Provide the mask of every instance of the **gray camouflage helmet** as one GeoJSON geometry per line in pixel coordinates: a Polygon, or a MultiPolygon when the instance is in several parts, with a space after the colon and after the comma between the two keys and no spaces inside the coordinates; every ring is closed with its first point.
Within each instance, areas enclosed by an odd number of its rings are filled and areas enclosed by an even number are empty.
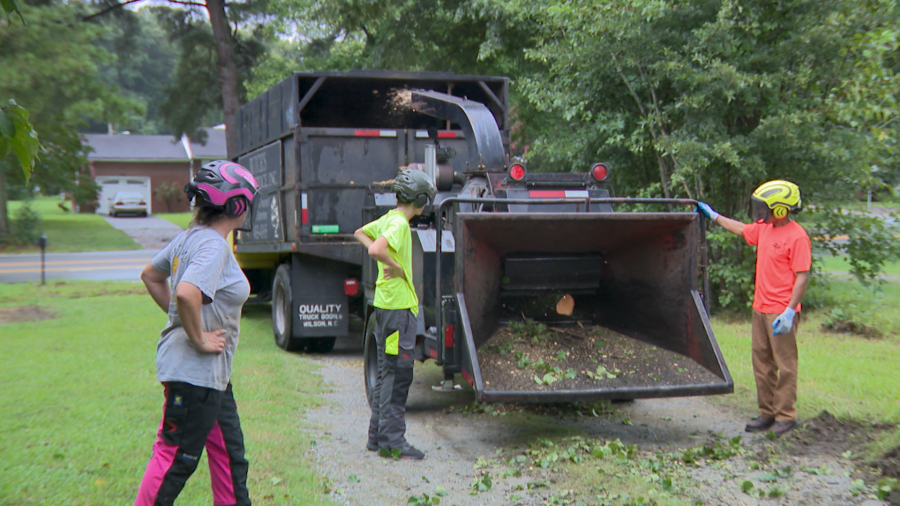
{"type": "Polygon", "coordinates": [[[397,195],[398,202],[409,203],[414,203],[416,207],[423,207],[436,195],[436,188],[430,177],[422,171],[414,169],[407,169],[402,171],[395,177],[392,189],[397,195]]]}

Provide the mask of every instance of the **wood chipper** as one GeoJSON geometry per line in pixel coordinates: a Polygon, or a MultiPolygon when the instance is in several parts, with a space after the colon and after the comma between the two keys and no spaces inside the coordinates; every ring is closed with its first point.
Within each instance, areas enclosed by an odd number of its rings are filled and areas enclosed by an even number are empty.
{"type": "Polygon", "coordinates": [[[581,173],[529,173],[525,164],[509,158],[508,82],[505,78],[437,73],[379,72],[297,73],[240,109],[239,160],[265,182],[263,212],[253,217],[253,231],[235,238],[235,251],[258,296],[271,295],[275,342],[287,349],[330,350],[335,338],[353,333],[352,317],[362,319],[366,389],[373,388],[376,372],[373,301],[377,267],[352,237],[353,230],[397,206],[389,182],[401,167],[419,168],[434,178],[438,191],[433,203],[412,223],[414,279],[420,304],[417,325],[416,360],[433,359],[445,372],[441,389],[453,389],[458,374],[473,387],[478,401],[563,402],[732,393],[733,383],[710,326],[704,303],[706,272],[698,258],[705,251],[704,222],[691,200],[610,198],[607,166],[599,162],[581,173]]]}
{"type": "MultiPolygon", "coordinates": [[[[604,184],[609,168],[597,163],[584,174],[529,174],[523,163],[507,163],[498,124],[482,104],[436,92],[413,91],[413,109],[462,126],[466,135],[469,158],[461,190],[438,195],[431,220],[415,229],[418,240],[416,279],[422,279],[424,321],[418,359],[432,358],[445,369],[444,389],[453,388],[453,376],[458,372],[475,390],[478,401],[557,402],[717,394],[733,392],[733,383],[715,339],[697,286],[701,279],[698,257],[703,240],[702,217],[693,211],[695,200],[611,198],[604,184]],[[685,212],[614,212],[612,205],[623,206],[640,204],[690,206],[685,212]]],[[[366,339],[366,374],[369,390],[375,381],[374,325],[368,325],[366,339]]],[[[439,186],[449,187],[449,181],[438,180],[439,186]]]]}

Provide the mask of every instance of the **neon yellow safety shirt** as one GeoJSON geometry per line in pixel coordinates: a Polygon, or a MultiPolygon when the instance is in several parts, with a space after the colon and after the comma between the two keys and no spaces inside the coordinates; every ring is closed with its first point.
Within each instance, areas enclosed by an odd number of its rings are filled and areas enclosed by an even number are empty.
{"type": "Polygon", "coordinates": [[[380,218],[363,226],[362,230],[374,241],[383,236],[389,244],[388,253],[391,258],[400,265],[404,272],[404,279],[399,278],[385,279],[383,272],[385,265],[378,261],[378,275],[374,303],[375,307],[391,310],[407,309],[411,310],[414,316],[418,314],[418,301],[412,278],[412,242],[409,222],[401,210],[393,209],[380,218]]]}

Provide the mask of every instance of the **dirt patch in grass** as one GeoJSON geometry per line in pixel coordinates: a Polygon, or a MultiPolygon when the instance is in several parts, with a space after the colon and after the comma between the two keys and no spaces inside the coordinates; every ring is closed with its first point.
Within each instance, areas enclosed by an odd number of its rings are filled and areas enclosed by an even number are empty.
{"type": "Polygon", "coordinates": [[[900,446],[898,446],[886,453],[880,458],[871,463],[872,466],[880,469],[883,475],[895,478],[900,479],[900,446]]]}
{"type": "Polygon", "coordinates": [[[784,435],[780,439],[789,445],[789,454],[800,456],[823,454],[839,455],[864,443],[872,440],[871,435],[875,429],[860,422],[840,420],[827,411],[823,411],[818,416],[801,422],[800,426],[784,435]]]}
{"type": "MultiPolygon", "coordinates": [[[[856,459],[860,449],[875,440],[876,436],[885,431],[893,430],[894,426],[890,424],[868,424],[863,422],[840,420],[827,411],[823,411],[816,417],[805,421],[796,429],[782,436],[779,442],[784,444],[788,453],[795,456],[846,455],[852,459],[856,459]]],[[[879,470],[881,475],[900,479],[900,447],[895,447],[876,460],[865,463],[869,467],[879,470]]]]}
{"type": "Polygon", "coordinates": [[[40,321],[55,318],[56,314],[51,310],[34,305],[24,306],[0,307],[0,325],[5,324],[20,322],[40,321]]]}
{"type": "Polygon", "coordinates": [[[597,325],[548,326],[528,320],[524,322],[513,322],[499,329],[479,351],[479,359],[486,389],[493,391],[544,391],[608,389],[719,383],[721,379],[692,360],[676,353],[645,343],[597,325]]]}
{"type": "Polygon", "coordinates": [[[851,320],[844,320],[827,323],[824,323],[820,326],[825,330],[834,333],[857,335],[868,338],[882,338],[883,336],[879,330],[851,320]]]}

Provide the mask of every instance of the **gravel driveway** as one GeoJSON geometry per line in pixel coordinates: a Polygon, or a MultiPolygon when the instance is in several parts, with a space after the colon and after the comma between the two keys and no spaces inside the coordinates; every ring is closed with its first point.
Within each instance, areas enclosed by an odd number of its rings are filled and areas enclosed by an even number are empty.
{"type": "Polygon", "coordinates": [[[178,226],[164,219],[155,216],[141,217],[111,217],[103,214],[103,218],[115,228],[121,230],[145,249],[159,250],[165,247],[182,229],[178,226]]]}
{"type": "MultiPolygon", "coordinates": [[[[820,447],[816,435],[803,427],[776,442],[742,432],[745,418],[701,397],[644,400],[618,405],[612,414],[582,417],[513,412],[504,417],[487,414],[460,415],[475,398],[470,388],[450,393],[433,392],[430,387],[442,378],[440,369],[431,362],[416,365],[416,374],[408,402],[408,440],[427,454],[424,461],[392,461],[364,449],[369,413],[363,381],[362,350],[358,343],[339,340],[333,353],[309,357],[322,367],[319,372],[334,390],[322,395],[328,403],[307,415],[312,426],[313,452],[321,474],[327,478],[335,503],[351,505],[405,505],[411,496],[432,495],[438,486],[448,491],[439,504],[466,506],[497,504],[577,504],[573,502],[551,502],[558,491],[553,486],[527,491],[528,482],[556,482],[552,472],[542,469],[527,469],[523,476],[495,479],[491,490],[472,495],[473,481],[480,474],[475,468],[479,458],[496,459],[498,453],[512,447],[523,447],[538,436],[551,439],[575,434],[607,441],[617,438],[627,444],[637,444],[639,452],[697,447],[707,434],[718,433],[725,439],[740,435],[747,453],[715,465],[700,466],[689,471],[692,484],[685,498],[707,505],[808,505],[812,506],[881,505],[885,502],[851,494],[851,481],[863,476],[856,471],[853,462],[841,456],[841,448],[830,443],[820,447]],[[752,463],[775,457],[779,469],[789,465],[796,472],[778,484],[787,490],[779,499],[757,499],[741,491],[741,484],[748,479],[759,485],[760,469],[751,469],[752,463]],[[807,474],[800,469],[829,469],[826,475],[807,474]],[[509,498],[517,485],[527,490],[515,492],[519,497],[509,498]]],[[[586,504],[600,504],[587,498],[586,504]]]]}

